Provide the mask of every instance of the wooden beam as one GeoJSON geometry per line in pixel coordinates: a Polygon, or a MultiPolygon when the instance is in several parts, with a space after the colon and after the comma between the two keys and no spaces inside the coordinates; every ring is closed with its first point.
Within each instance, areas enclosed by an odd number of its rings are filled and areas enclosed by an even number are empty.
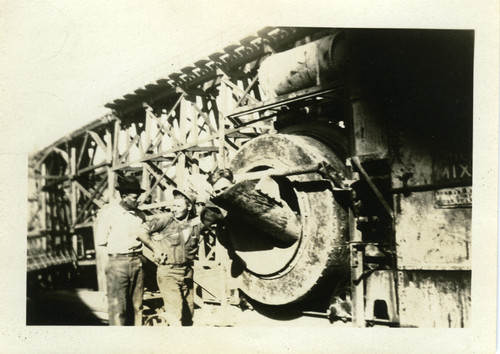
{"type": "MultiPolygon", "coordinates": [[[[247,92],[243,90],[236,85],[225,77],[224,78],[223,76],[222,81],[231,88],[232,88],[232,93],[239,97],[239,101],[237,102],[241,102],[245,98],[249,100],[254,104],[260,104],[261,102],[256,99],[248,94],[249,88],[247,92]]],[[[253,79],[256,81],[257,77],[253,79]]],[[[239,103],[235,106],[238,107],[239,103]]],[[[248,87],[251,88],[251,86],[248,87]]]]}
{"type": "Polygon", "coordinates": [[[222,111],[219,109],[218,116],[218,123],[219,133],[218,137],[219,141],[219,153],[217,157],[218,161],[217,162],[218,167],[221,169],[225,168],[226,164],[225,159],[225,136],[227,133],[225,127],[225,122],[226,118],[224,113],[229,109],[230,89],[225,80],[221,82],[220,94],[221,106],[222,111]]]}
{"type": "Polygon", "coordinates": [[[107,180],[107,178],[104,178],[103,180],[99,182],[94,191],[91,195],[89,199],[84,206],[80,214],[77,219],[77,222],[81,220],[82,221],[86,221],[81,218],[84,217],[89,207],[94,201],[94,204],[97,197],[102,193],[101,189],[105,189],[107,180]]]}
{"type": "MultiPolygon", "coordinates": [[[[162,185],[167,188],[172,186],[177,187],[177,183],[173,180],[167,176],[165,171],[163,171],[153,163],[149,161],[145,163],[149,170],[155,177],[158,181],[161,181],[162,185]],[[163,182],[163,178],[164,179],[168,180],[171,184],[172,185],[166,184],[163,182]]],[[[176,157],[165,169],[166,170],[167,170],[173,166],[178,159],[182,154],[180,152],[176,157]]]]}
{"type": "MultiPolygon", "coordinates": [[[[70,197],[71,203],[71,225],[75,224],[76,219],[77,207],[77,188],[75,183],[78,183],[75,180],[71,181],[71,193],[70,197]]],[[[71,155],[70,159],[71,163],[71,168],[70,172],[72,175],[76,175],[76,148],[71,148],[71,155]]]]}
{"type": "MultiPolygon", "coordinates": [[[[114,170],[118,170],[131,165],[148,161],[173,153],[187,150],[191,148],[196,147],[200,144],[212,141],[219,138],[219,133],[217,133],[200,140],[194,143],[187,143],[181,146],[175,147],[164,151],[149,155],[138,160],[130,162],[113,167],[114,170]]],[[[226,130],[224,134],[230,134],[241,130],[247,128],[248,125],[255,123],[259,121],[263,121],[268,120],[274,118],[274,116],[267,116],[269,117],[264,117],[251,121],[250,121],[239,127],[226,130]]],[[[207,148],[207,151],[211,150],[207,148]]]]}
{"type": "MultiPolygon", "coordinates": [[[[206,114],[206,113],[201,110],[196,103],[189,101],[191,105],[205,121],[207,125],[212,133],[216,133],[218,131],[211,125],[210,121],[210,119],[206,114]]],[[[184,93],[187,96],[189,96],[187,92],[183,89],[182,88],[178,88],[180,92],[184,93]]]]}
{"type": "Polygon", "coordinates": [[[78,171],[78,175],[81,175],[93,170],[109,165],[109,162],[104,162],[97,165],[89,166],[85,168],[78,171]]]}
{"type": "MultiPolygon", "coordinates": [[[[191,116],[191,121],[190,130],[189,134],[193,141],[198,141],[199,134],[199,130],[204,130],[203,125],[200,127],[198,127],[198,118],[197,116],[193,116],[192,118],[191,116]]],[[[197,100],[199,99],[203,99],[199,96],[197,96],[197,100]]]]}
{"type": "Polygon", "coordinates": [[[223,114],[219,112],[219,149],[218,164],[220,169],[224,169],[226,165],[225,158],[225,141],[226,143],[225,135],[225,131],[224,124],[225,118],[223,114]]]}
{"type": "Polygon", "coordinates": [[[44,175],[46,176],[40,175],[34,175],[30,173],[28,176],[29,176],[29,178],[41,180],[56,180],[58,179],[63,180],[65,176],[57,175],[44,175]]]}
{"type": "Polygon", "coordinates": [[[113,148],[112,159],[112,164],[116,164],[118,162],[119,156],[119,140],[121,129],[121,124],[120,120],[116,120],[114,126],[113,148]]]}
{"type": "MultiPolygon", "coordinates": [[[[47,215],[46,196],[46,192],[43,191],[43,187],[44,187],[46,183],[43,179],[40,184],[41,188],[38,192],[41,198],[40,205],[41,203],[41,217],[40,221],[41,223],[41,228],[42,230],[46,230],[47,226],[47,215]]],[[[44,175],[46,171],[46,167],[44,163],[42,163],[41,168],[41,172],[42,176],[44,175]]]]}
{"type": "Polygon", "coordinates": [[[145,152],[146,152],[144,145],[144,141],[142,132],[139,132],[137,127],[138,125],[139,124],[135,124],[136,126],[136,133],[139,138],[137,145],[139,149],[139,152],[140,156],[145,156],[145,152]]]}
{"type": "MultiPolygon", "coordinates": [[[[112,166],[118,163],[119,157],[119,138],[121,130],[121,121],[117,120],[114,125],[113,138],[111,142],[112,147],[111,154],[111,164],[112,166]]],[[[108,169],[107,171],[108,177],[107,175],[108,181],[108,197],[110,202],[114,198],[115,194],[115,178],[116,172],[112,169],[108,169]]]]}
{"type": "MultiPolygon", "coordinates": [[[[191,163],[191,167],[192,169],[191,174],[195,174],[195,175],[199,174],[199,163],[191,163]]],[[[199,153],[197,152],[193,152],[192,155],[192,159],[199,161],[199,153]]]]}
{"type": "Polygon", "coordinates": [[[87,132],[92,136],[93,139],[106,155],[108,161],[111,162],[111,156],[109,156],[109,150],[106,144],[105,144],[97,133],[91,131],[87,132]]]}
{"type": "Polygon", "coordinates": [[[97,150],[97,145],[96,147],[92,147],[92,155],[89,161],[89,164],[92,164],[95,158],[95,157],[97,150]]]}
{"type": "Polygon", "coordinates": [[[148,164],[144,164],[146,170],[150,171],[152,175],[157,179],[151,188],[145,192],[143,196],[141,196],[141,199],[146,200],[152,194],[155,189],[160,183],[167,188],[167,187],[171,187],[162,180],[166,177],[166,172],[164,171],[159,175],[148,166],[148,164]]]}
{"type": "Polygon", "coordinates": [[[39,159],[35,165],[35,170],[38,170],[41,165],[48,156],[53,150],[53,148],[48,148],[50,149],[47,149],[40,159],[39,159]]]}
{"type": "MultiPolygon", "coordinates": [[[[151,133],[152,121],[156,121],[157,117],[155,116],[153,112],[153,108],[145,102],[143,102],[143,106],[145,107],[146,115],[145,113],[144,128],[144,143],[148,144],[149,142],[150,144],[151,133]]],[[[146,154],[148,150],[146,147],[145,152],[146,154]]]]}
{"type": "Polygon", "coordinates": [[[64,159],[67,164],[69,165],[68,157],[68,153],[65,151],[57,147],[55,147],[54,146],[53,151],[58,152],[60,156],[64,159]]]}
{"type": "MultiPolygon", "coordinates": [[[[121,163],[120,164],[124,162],[128,156],[129,153],[132,146],[136,145],[140,137],[137,133],[136,136],[131,140],[129,140],[128,144],[124,152],[119,158],[117,162],[121,163]]],[[[114,165],[116,165],[115,163],[114,165]]]]}
{"type": "Polygon", "coordinates": [[[60,195],[56,195],[57,203],[57,209],[59,216],[60,221],[61,219],[61,224],[63,228],[65,231],[69,231],[70,227],[68,215],[68,211],[67,209],[68,205],[65,201],[60,195]]]}
{"type": "Polygon", "coordinates": [[[49,197],[49,211],[50,215],[51,225],[50,229],[53,231],[61,231],[60,226],[56,221],[55,214],[55,207],[54,192],[50,192],[48,193],[49,197]]]}
{"type": "Polygon", "coordinates": [[[87,198],[92,199],[92,202],[96,204],[98,207],[102,208],[104,205],[105,204],[101,201],[97,199],[93,198],[92,194],[81,185],[81,184],[76,181],[74,181],[75,187],[79,189],[87,198]]]}
{"type": "Polygon", "coordinates": [[[105,138],[106,141],[107,139],[106,147],[107,145],[107,156],[109,156],[109,162],[112,163],[113,159],[113,139],[109,129],[106,129],[105,138]]]}
{"type": "Polygon", "coordinates": [[[181,144],[185,144],[186,142],[186,129],[187,125],[188,111],[192,104],[187,98],[187,95],[185,95],[185,99],[182,101],[181,105],[179,118],[178,122],[179,126],[179,136],[181,144]]]}
{"type": "Polygon", "coordinates": [[[76,165],[76,168],[79,168],[84,152],[88,152],[88,150],[86,150],[86,146],[88,139],[88,137],[89,135],[87,131],[84,136],[84,138],[79,155],[76,165]]]}
{"type": "Polygon", "coordinates": [[[210,122],[210,119],[208,115],[199,108],[197,104],[193,103],[191,103],[192,105],[198,113],[204,120],[206,124],[209,128],[212,133],[216,133],[217,131],[212,125],[210,122]]]}
{"type": "MultiPolygon", "coordinates": [[[[243,95],[239,98],[234,107],[233,110],[240,106],[240,105],[244,99],[247,97],[255,100],[255,98],[251,97],[249,94],[250,91],[258,79],[258,73],[252,80],[248,87],[244,90],[243,95]]],[[[262,103],[260,101],[256,100],[258,103],[262,103]]]]}
{"type": "Polygon", "coordinates": [[[147,112],[147,113],[151,118],[155,120],[159,128],[158,132],[155,136],[150,142],[149,146],[147,147],[146,151],[148,151],[152,148],[154,149],[161,142],[161,138],[157,143],[153,142],[161,135],[167,134],[174,142],[177,145],[182,144],[175,136],[172,131],[168,125],[168,116],[167,119],[164,125],[162,123],[158,117],[152,112],[147,112]]]}
{"type": "Polygon", "coordinates": [[[186,168],[186,155],[183,153],[181,153],[176,167],[176,180],[178,181],[177,186],[182,189],[186,187],[186,177],[187,173],[186,168]]]}

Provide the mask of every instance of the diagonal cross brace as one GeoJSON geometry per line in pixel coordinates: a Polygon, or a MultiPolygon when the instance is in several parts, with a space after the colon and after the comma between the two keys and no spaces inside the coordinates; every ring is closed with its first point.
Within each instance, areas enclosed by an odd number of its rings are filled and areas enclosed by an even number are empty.
{"type": "MultiPolygon", "coordinates": [[[[212,133],[217,133],[217,131],[212,125],[208,116],[205,112],[203,112],[201,108],[199,108],[197,104],[193,102],[189,102],[192,106],[204,120],[207,125],[212,133]]],[[[182,93],[187,96],[189,96],[187,92],[183,89],[179,87],[177,87],[176,90],[182,93]]]]}
{"type": "Polygon", "coordinates": [[[233,89],[233,93],[235,94],[236,92],[241,95],[238,99],[234,108],[235,109],[239,107],[242,102],[246,99],[252,101],[253,104],[257,104],[261,103],[260,101],[250,95],[249,94],[249,93],[253,86],[257,81],[258,79],[258,75],[256,75],[252,80],[249,86],[244,90],[243,90],[229,80],[225,77],[222,78],[222,81],[227,85],[233,89]]]}
{"type": "Polygon", "coordinates": [[[92,131],[88,131],[88,132],[92,137],[97,144],[102,150],[105,154],[108,161],[109,162],[111,161],[111,157],[109,153],[109,150],[107,146],[99,136],[98,134],[92,131]]]}
{"type": "Polygon", "coordinates": [[[394,220],[394,217],[393,212],[387,203],[385,199],[380,191],[370,177],[364,168],[363,168],[359,159],[357,156],[352,156],[352,160],[356,166],[356,167],[366,181],[385,210],[391,219],[392,220],[394,220]]]}
{"type": "Polygon", "coordinates": [[[161,140],[155,143],[155,140],[162,134],[167,134],[178,146],[182,143],[177,139],[168,125],[168,120],[173,114],[185,96],[182,93],[176,102],[173,107],[167,115],[165,124],[162,124],[158,117],[152,112],[152,108],[148,105],[144,103],[143,106],[147,107],[146,108],[146,112],[151,118],[155,120],[158,125],[159,129],[155,137],[151,140],[150,144],[147,148],[146,151],[152,148],[156,148],[159,144],[161,140]]]}

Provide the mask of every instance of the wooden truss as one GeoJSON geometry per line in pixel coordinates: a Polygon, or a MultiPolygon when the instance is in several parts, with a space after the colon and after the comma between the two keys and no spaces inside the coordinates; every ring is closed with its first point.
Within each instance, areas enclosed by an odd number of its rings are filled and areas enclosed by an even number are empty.
{"type": "MultiPolygon", "coordinates": [[[[98,210],[117,196],[115,189],[118,176],[129,174],[137,176],[146,192],[142,195],[142,208],[149,216],[169,208],[172,188],[189,188],[196,176],[197,181],[206,179],[208,173],[219,167],[224,167],[245,142],[259,135],[273,131],[274,109],[262,110],[247,114],[240,112],[263,105],[256,72],[270,45],[278,48],[285,43],[289,46],[304,40],[305,34],[296,29],[278,29],[268,28],[255,35],[242,40],[241,44],[225,48],[225,53],[215,53],[206,60],[196,62],[196,68],[181,69],[182,73],[170,75],[168,79],[162,79],[108,105],[115,112],[93,122],[53,144],[32,158],[31,177],[34,182],[33,219],[38,226],[31,233],[39,250],[51,251],[56,248],[56,235],[64,235],[64,243],[72,261],[84,258],[86,250],[78,247],[82,243],[92,250],[93,240],[85,240],[85,229],[91,229],[98,210]]],[[[224,272],[227,268],[225,254],[217,243],[212,231],[207,231],[200,240],[200,249],[196,266],[201,269],[218,269],[224,272]]],[[[104,289],[102,257],[98,250],[97,261],[99,288],[104,289]]],[[[221,296],[228,291],[208,289],[209,285],[200,285],[205,293],[215,297],[222,303],[221,296]]],[[[47,262],[38,262],[31,258],[32,269],[47,266],[47,262]]]]}

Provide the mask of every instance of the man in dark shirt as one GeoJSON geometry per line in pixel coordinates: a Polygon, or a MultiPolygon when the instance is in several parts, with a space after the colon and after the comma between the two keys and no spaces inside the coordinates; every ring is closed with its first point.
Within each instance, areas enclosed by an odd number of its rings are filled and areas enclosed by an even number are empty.
{"type": "Polygon", "coordinates": [[[195,216],[195,198],[193,194],[186,191],[174,190],[174,200],[171,212],[152,219],[147,222],[148,231],[152,234],[152,240],[164,255],[164,259],[159,263],[157,271],[157,281],[164,303],[165,316],[171,326],[191,325],[194,313],[193,274],[192,265],[198,249],[198,242],[201,225],[199,218],[195,216]]]}

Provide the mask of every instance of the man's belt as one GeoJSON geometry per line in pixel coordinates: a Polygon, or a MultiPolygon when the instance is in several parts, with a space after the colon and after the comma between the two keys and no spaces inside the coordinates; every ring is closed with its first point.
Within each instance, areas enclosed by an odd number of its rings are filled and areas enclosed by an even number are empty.
{"type": "Polygon", "coordinates": [[[121,253],[108,254],[108,256],[113,257],[135,257],[140,256],[142,255],[142,251],[138,251],[140,252],[121,253]]]}
{"type": "Polygon", "coordinates": [[[162,264],[160,265],[168,266],[174,268],[179,268],[193,265],[190,263],[164,263],[166,264],[162,264]]]}

